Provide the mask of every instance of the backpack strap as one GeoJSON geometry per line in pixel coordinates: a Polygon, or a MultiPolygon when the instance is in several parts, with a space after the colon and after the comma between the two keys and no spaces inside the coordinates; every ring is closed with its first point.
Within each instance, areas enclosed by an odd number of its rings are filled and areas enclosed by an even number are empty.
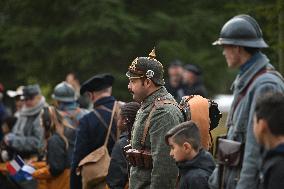
{"type": "Polygon", "coordinates": [[[153,113],[157,108],[158,107],[159,107],[165,104],[170,104],[174,105],[178,107],[177,103],[173,100],[165,99],[159,97],[159,98],[156,99],[154,103],[147,119],[145,125],[143,135],[141,141],[142,148],[143,148],[145,147],[145,143],[147,135],[149,131],[151,124],[150,126],[150,121],[152,117],[153,113]]]}

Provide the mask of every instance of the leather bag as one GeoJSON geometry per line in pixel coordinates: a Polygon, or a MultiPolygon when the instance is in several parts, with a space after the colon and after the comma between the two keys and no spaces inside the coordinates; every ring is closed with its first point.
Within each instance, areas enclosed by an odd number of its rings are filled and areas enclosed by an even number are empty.
{"type": "MultiPolygon", "coordinates": [[[[82,178],[82,185],[83,189],[89,189],[94,188],[98,189],[101,188],[105,188],[105,179],[108,173],[108,171],[110,163],[110,158],[107,146],[110,134],[114,116],[116,108],[117,102],[115,102],[113,107],[110,124],[109,123],[107,134],[105,140],[104,145],[90,153],[86,157],[81,160],[77,168],[77,175],[81,174],[82,178]]],[[[98,113],[99,112],[93,111],[104,125],[106,124],[98,113]]]]}
{"type": "Polygon", "coordinates": [[[235,141],[227,139],[221,138],[218,139],[217,154],[217,159],[219,164],[231,167],[240,166],[241,166],[242,159],[243,155],[244,146],[242,143],[235,141]]]}

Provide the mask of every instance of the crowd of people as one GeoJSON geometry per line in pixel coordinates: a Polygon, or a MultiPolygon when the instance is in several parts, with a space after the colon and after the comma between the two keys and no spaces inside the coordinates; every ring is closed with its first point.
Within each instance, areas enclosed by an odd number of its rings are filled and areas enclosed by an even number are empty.
{"type": "Polygon", "coordinates": [[[271,189],[284,187],[284,120],[282,116],[284,112],[284,79],[275,69],[260,49],[268,47],[262,36],[262,32],[256,20],[248,15],[237,15],[226,22],[221,30],[219,39],[212,44],[222,46],[224,56],[229,68],[238,68],[239,72],[232,86],[234,98],[226,124],[228,131],[226,136],[218,138],[216,144],[216,160],[209,150],[209,135],[210,125],[217,125],[220,118],[218,111],[210,109],[211,101],[206,99],[208,95],[202,80],[202,71],[197,65],[191,64],[184,65],[178,60],[171,62],[168,69],[168,80],[164,82],[164,72],[162,63],[156,59],[154,49],[149,55],[135,58],[128,67],[125,78],[129,80],[128,89],[134,101],[126,102],[118,101],[112,94],[112,88],[115,78],[109,73],[97,74],[81,84],[73,73],[68,74],[65,80],[55,86],[51,97],[55,103],[48,105],[38,84],[20,86],[14,91],[7,91],[7,95],[14,99],[16,109],[9,117],[2,100],[5,89],[0,84],[0,112],[1,130],[0,159],[3,164],[15,165],[15,159],[21,157],[26,164],[34,168],[30,177],[20,176],[21,168],[12,174],[0,166],[0,188],[55,189],[87,189],[96,188],[125,189],[171,189],[175,188],[186,189],[271,189]],[[186,107],[179,104],[183,96],[189,96],[186,107]],[[192,104],[188,102],[197,96],[199,97],[192,104]],[[196,120],[196,117],[202,117],[202,121],[196,120]],[[204,121],[206,129],[202,128],[204,121]]]}
{"type": "Polygon", "coordinates": [[[207,88],[206,90],[204,83],[203,85],[202,71],[200,67],[198,65],[194,64],[189,64],[183,65],[182,61],[177,60],[173,60],[169,65],[168,70],[168,80],[166,81],[165,86],[168,92],[174,97],[177,102],[180,102],[183,96],[188,95],[200,95],[204,97],[208,97],[207,88]]]}

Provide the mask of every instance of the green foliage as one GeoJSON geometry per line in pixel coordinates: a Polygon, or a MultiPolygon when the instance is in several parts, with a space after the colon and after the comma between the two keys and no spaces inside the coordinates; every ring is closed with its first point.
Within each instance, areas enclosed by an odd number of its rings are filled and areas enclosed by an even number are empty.
{"type": "Polygon", "coordinates": [[[128,79],[124,76],[128,66],[136,56],[147,56],[151,49],[156,46],[158,59],[163,63],[165,68],[171,60],[179,58],[183,63],[198,63],[204,71],[204,79],[211,95],[222,92],[229,92],[229,87],[236,73],[228,70],[221,49],[213,47],[211,43],[217,39],[221,28],[228,19],[239,13],[248,13],[255,17],[262,27],[265,37],[272,48],[267,51],[273,62],[277,62],[277,50],[283,47],[283,43],[278,45],[277,36],[278,25],[274,20],[278,18],[278,12],[283,5],[281,0],[265,1],[248,0],[230,1],[221,0],[215,1],[199,0],[154,1],[146,0],[142,1],[126,0],[83,0],[79,1],[69,0],[1,0],[0,5],[0,58],[1,64],[0,81],[10,88],[29,83],[38,82],[43,86],[46,95],[50,95],[53,87],[59,82],[65,79],[65,74],[74,70],[82,81],[97,73],[109,72],[115,75],[116,81],[113,93],[121,99],[128,100],[132,99],[127,90],[128,79]]]}

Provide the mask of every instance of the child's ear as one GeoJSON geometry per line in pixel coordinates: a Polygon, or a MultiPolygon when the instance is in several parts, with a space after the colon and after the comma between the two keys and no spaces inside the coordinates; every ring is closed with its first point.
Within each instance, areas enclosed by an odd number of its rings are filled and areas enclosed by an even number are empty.
{"type": "Polygon", "coordinates": [[[183,147],[186,152],[190,152],[192,149],[192,145],[190,143],[186,142],[184,142],[183,147]]]}
{"type": "Polygon", "coordinates": [[[265,133],[270,132],[270,131],[267,121],[263,119],[260,119],[258,125],[259,123],[260,128],[260,132],[264,134],[265,133]]]}

